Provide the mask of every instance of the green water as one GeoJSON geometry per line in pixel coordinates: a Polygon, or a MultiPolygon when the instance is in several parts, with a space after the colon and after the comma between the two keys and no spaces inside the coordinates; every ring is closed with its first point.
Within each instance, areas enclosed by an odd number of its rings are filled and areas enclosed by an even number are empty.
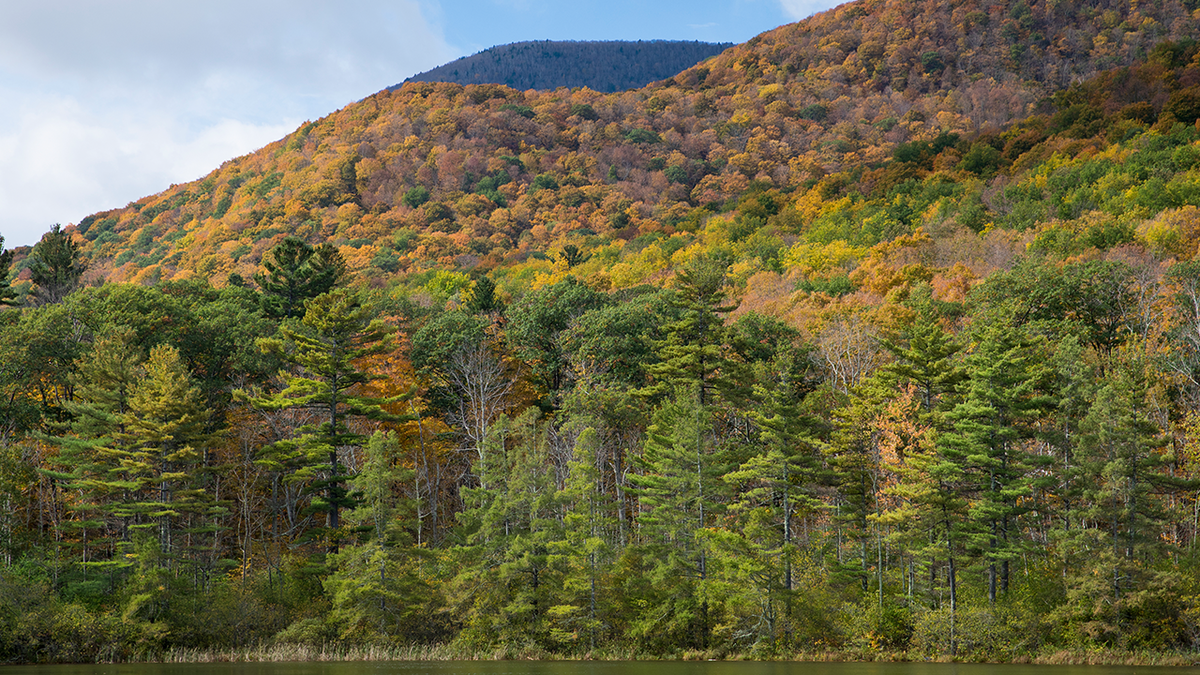
{"type": "Polygon", "coordinates": [[[157,664],[18,666],[0,666],[0,675],[209,675],[430,675],[1172,675],[1200,673],[1198,668],[998,665],[980,664],[731,662],[575,662],[501,661],[497,662],[409,662],[157,664]]]}

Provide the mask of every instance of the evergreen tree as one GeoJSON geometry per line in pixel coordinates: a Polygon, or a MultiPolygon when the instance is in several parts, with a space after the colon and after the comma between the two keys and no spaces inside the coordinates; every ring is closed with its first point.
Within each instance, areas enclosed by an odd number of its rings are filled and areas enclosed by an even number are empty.
{"type": "Polygon", "coordinates": [[[313,496],[312,510],[325,514],[331,552],[336,552],[340,541],[341,510],[357,505],[346,488],[348,476],[339,454],[339,448],[362,445],[365,436],[349,430],[348,418],[397,419],[383,410],[382,405],[399,399],[380,400],[356,395],[354,389],[376,377],[359,369],[355,362],[364,357],[385,353],[394,348],[393,337],[394,329],[378,319],[371,320],[372,310],[360,304],[356,296],[348,291],[336,290],[305,302],[306,311],[300,327],[283,326],[280,330],[284,338],[259,340],[260,347],[298,368],[298,373],[280,373],[287,386],[277,394],[253,397],[243,392],[240,396],[250,399],[254,406],[266,410],[301,409],[311,412],[317,421],[299,428],[299,437],[278,442],[263,450],[262,462],[271,469],[289,473],[288,480],[304,482],[313,496]]]}
{"type": "Polygon", "coordinates": [[[835,543],[834,578],[846,581],[856,580],[862,591],[868,591],[872,553],[880,542],[873,518],[880,510],[880,493],[883,488],[880,463],[878,420],[882,415],[883,392],[877,375],[862,382],[852,390],[850,398],[835,414],[835,427],[827,451],[827,462],[837,489],[833,505],[833,520],[836,524],[835,543]]]}
{"type": "Polygon", "coordinates": [[[1024,443],[1035,437],[1037,424],[1050,405],[1051,399],[1043,393],[1048,383],[1049,369],[1042,365],[1038,345],[1021,337],[1020,333],[997,327],[988,327],[978,348],[965,360],[969,377],[965,399],[948,414],[949,429],[940,439],[944,454],[962,465],[976,482],[976,497],[970,510],[974,527],[970,539],[971,547],[982,555],[987,569],[989,602],[995,603],[998,593],[1008,593],[1011,561],[1021,554],[1025,544],[1020,540],[1019,518],[1026,512],[1032,490],[1032,471],[1044,462],[1025,448],[1024,443]]]}
{"type": "Polygon", "coordinates": [[[60,225],[56,224],[41,239],[30,254],[29,266],[32,281],[35,287],[33,294],[37,304],[52,304],[59,303],[74,291],[87,267],[75,242],[71,235],[61,229],[60,225]]]}
{"type": "MultiPolygon", "coordinates": [[[[936,318],[921,312],[907,331],[904,342],[884,341],[884,345],[892,354],[895,360],[883,368],[886,380],[900,387],[910,383],[916,388],[923,414],[930,418],[951,408],[955,402],[954,397],[967,375],[954,359],[961,349],[950,334],[941,327],[936,318]]],[[[941,427],[941,420],[930,419],[929,422],[941,427]]]]}
{"type": "Polygon", "coordinates": [[[772,650],[783,633],[791,633],[797,617],[794,603],[799,575],[794,572],[799,550],[796,542],[795,523],[819,511],[824,506],[817,493],[819,478],[819,457],[810,425],[786,386],[769,387],[758,383],[755,394],[762,407],[750,415],[759,429],[759,451],[721,479],[731,488],[737,488],[738,500],[729,508],[737,517],[741,527],[707,533],[714,550],[714,564],[726,590],[720,594],[745,608],[740,614],[753,624],[741,627],[739,631],[754,634],[761,645],[772,650]]]}
{"type": "Polygon", "coordinates": [[[557,490],[548,463],[545,430],[537,425],[538,408],[531,408],[514,420],[503,416],[491,427],[487,443],[490,447],[474,469],[481,478],[481,486],[462,489],[466,507],[461,515],[465,544],[455,551],[460,570],[453,583],[459,614],[465,618],[469,638],[483,644],[525,642],[548,645],[551,639],[551,608],[562,604],[560,595],[563,587],[563,560],[550,549],[563,538],[557,490]]]}
{"type": "Polygon", "coordinates": [[[171,565],[190,541],[194,553],[206,553],[202,534],[214,532],[215,521],[224,511],[201,487],[204,472],[210,470],[202,461],[204,445],[212,441],[206,426],[211,414],[177,349],[166,344],[151,349],[140,380],[130,390],[122,431],[116,436],[126,447],[119,461],[131,486],[130,499],[119,506],[117,514],[136,523],[130,526],[158,542],[164,557],[164,564],[171,565]]]}
{"type": "Polygon", "coordinates": [[[7,306],[15,306],[19,303],[16,300],[16,292],[12,289],[9,279],[11,263],[14,255],[11,250],[7,251],[4,250],[4,238],[0,235],[0,307],[7,306]]]}
{"type": "Polygon", "coordinates": [[[345,263],[337,249],[332,244],[323,244],[315,248],[295,236],[288,236],[273,247],[263,259],[264,272],[257,273],[254,278],[263,291],[263,307],[268,315],[283,318],[292,318],[300,316],[304,313],[306,301],[333,290],[347,274],[345,263]]]}
{"type": "Polygon", "coordinates": [[[693,399],[702,407],[714,404],[720,399],[736,402],[744,401],[749,377],[732,356],[729,333],[722,317],[737,306],[726,303],[728,263],[719,257],[696,256],[678,274],[676,279],[677,293],[674,299],[680,318],[664,327],[667,338],[655,345],[661,362],[646,367],[653,380],[652,384],[642,390],[643,395],[658,396],[677,390],[680,395],[693,399]]]}
{"type": "Polygon", "coordinates": [[[641,548],[648,567],[646,573],[653,595],[632,626],[633,635],[649,644],[662,639],[702,648],[707,646],[712,628],[709,603],[704,593],[709,552],[700,531],[714,522],[722,505],[719,499],[723,492],[721,477],[726,469],[719,454],[704,447],[700,440],[711,433],[710,421],[694,398],[665,402],[656,413],[637,464],[640,472],[630,478],[640,505],[641,548]]]}
{"type": "Polygon", "coordinates": [[[548,613],[552,623],[550,638],[555,643],[578,648],[586,644],[589,649],[596,649],[605,626],[605,602],[606,581],[614,552],[612,536],[616,529],[610,499],[603,491],[601,466],[604,460],[600,439],[594,427],[586,427],[576,438],[567,478],[558,498],[564,513],[561,539],[550,544],[551,565],[561,559],[564,567],[563,596],[560,603],[549,608],[548,613]]]}
{"type": "Polygon", "coordinates": [[[1115,372],[1107,385],[1100,389],[1080,427],[1077,480],[1080,490],[1070,518],[1078,526],[1058,532],[1067,565],[1067,602],[1058,612],[1071,628],[1096,643],[1131,648],[1155,644],[1161,639],[1150,626],[1165,624],[1160,613],[1172,606],[1179,592],[1180,579],[1162,568],[1177,552],[1168,535],[1168,527],[1180,514],[1171,513],[1171,493],[1195,487],[1195,483],[1173,476],[1173,457],[1163,451],[1168,440],[1145,413],[1148,382],[1128,365],[1115,372]]]}
{"type": "Polygon", "coordinates": [[[129,564],[118,552],[118,546],[130,542],[129,519],[120,515],[135,486],[123,460],[129,457],[131,447],[128,440],[129,402],[133,389],[142,378],[143,355],[131,345],[132,335],[128,330],[101,336],[96,342],[90,355],[77,361],[77,371],[71,377],[75,397],[64,406],[72,418],[65,435],[44,437],[60,449],[46,473],[58,481],[63,491],[74,496],[71,509],[76,517],[66,524],[79,532],[80,561],[87,566],[123,568],[129,564]]]}
{"type": "Polygon", "coordinates": [[[418,571],[423,557],[413,546],[405,524],[412,514],[412,505],[400,496],[400,485],[410,480],[415,472],[401,466],[400,447],[395,433],[375,432],[364,447],[362,467],[353,482],[360,500],[357,507],[344,513],[347,524],[361,533],[362,541],[343,547],[332,560],[335,571],[323,582],[332,604],[330,620],[337,628],[342,639],[358,643],[369,643],[419,635],[433,635],[435,628],[431,622],[430,600],[433,594],[418,571]]]}

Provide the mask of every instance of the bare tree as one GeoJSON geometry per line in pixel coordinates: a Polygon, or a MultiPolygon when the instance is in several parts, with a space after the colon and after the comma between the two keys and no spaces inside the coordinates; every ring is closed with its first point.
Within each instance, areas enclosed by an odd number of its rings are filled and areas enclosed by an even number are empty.
{"type": "Polygon", "coordinates": [[[817,351],[831,384],[838,392],[847,393],[864,377],[883,364],[885,354],[872,327],[860,317],[852,315],[832,322],[820,331],[815,340],[817,351]]]}
{"type": "MultiPolygon", "coordinates": [[[[481,463],[485,460],[485,441],[491,426],[507,406],[513,386],[513,380],[505,364],[492,345],[485,343],[464,346],[452,356],[446,370],[447,382],[457,394],[457,407],[449,413],[450,422],[459,427],[463,436],[465,450],[473,450],[481,463]]],[[[480,480],[481,486],[486,488],[485,479],[481,471],[480,480]]]]}

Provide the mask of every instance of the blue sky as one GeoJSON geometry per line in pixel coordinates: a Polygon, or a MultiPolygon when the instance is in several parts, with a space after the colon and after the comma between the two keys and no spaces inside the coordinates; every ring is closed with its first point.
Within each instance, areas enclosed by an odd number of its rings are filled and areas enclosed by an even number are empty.
{"type": "Polygon", "coordinates": [[[55,223],[74,223],[90,213],[120,206],[178,183],[198,179],[227,160],[254,150],[290,132],[305,121],[318,118],[417,73],[495,45],[527,40],[663,39],[738,42],[837,4],[828,0],[460,0],[214,0],[187,3],[167,0],[41,0],[0,3],[0,134],[0,233],[7,247],[33,244],[55,223]]]}

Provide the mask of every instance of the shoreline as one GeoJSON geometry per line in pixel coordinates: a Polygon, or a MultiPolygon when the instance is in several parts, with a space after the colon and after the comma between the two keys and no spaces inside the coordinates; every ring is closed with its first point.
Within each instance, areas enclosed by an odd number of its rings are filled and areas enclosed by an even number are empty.
{"type": "Polygon", "coordinates": [[[694,652],[666,655],[653,655],[619,651],[568,655],[503,646],[490,651],[467,650],[441,645],[331,647],[316,647],[298,644],[283,644],[231,650],[173,649],[158,658],[148,659],[146,663],[280,663],[286,662],[493,661],[744,661],[814,663],[821,662],[962,663],[1031,665],[1178,667],[1200,667],[1200,653],[1151,652],[1143,653],[1114,650],[1056,650],[1004,659],[982,659],[965,656],[940,655],[936,656],[912,655],[906,652],[871,652],[843,651],[807,652],[760,657],[747,654],[723,654],[694,652]]]}

